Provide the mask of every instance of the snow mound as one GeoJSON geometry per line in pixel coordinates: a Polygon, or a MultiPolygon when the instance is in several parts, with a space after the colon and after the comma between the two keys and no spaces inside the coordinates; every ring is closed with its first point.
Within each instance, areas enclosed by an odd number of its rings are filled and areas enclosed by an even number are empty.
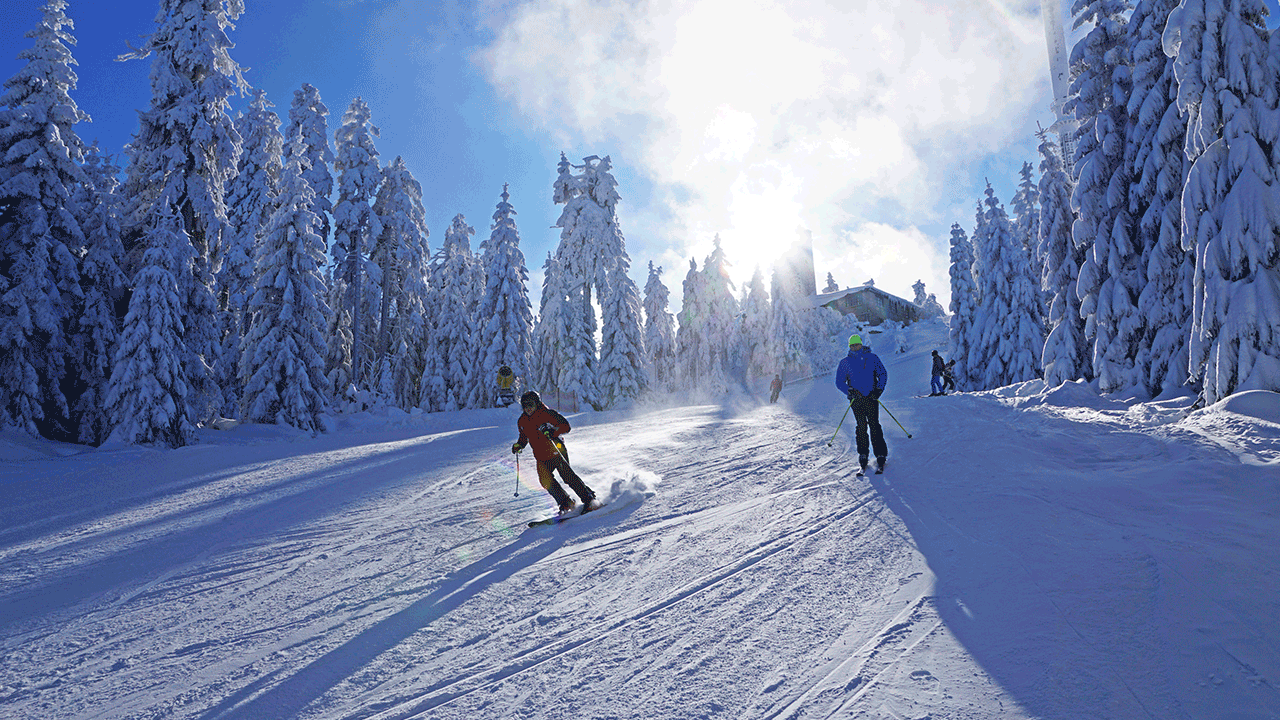
{"type": "Polygon", "coordinates": [[[1209,411],[1218,410],[1252,418],[1271,424],[1280,425],[1280,393],[1263,390],[1252,390],[1232,395],[1210,407],[1209,411]]]}
{"type": "MultiPolygon", "coordinates": [[[[221,419],[208,426],[199,428],[197,432],[198,443],[204,445],[235,446],[248,446],[279,442],[302,442],[312,438],[312,433],[284,424],[242,422],[228,419],[221,419]]],[[[110,449],[122,449],[119,445],[110,449]]]]}
{"type": "Polygon", "coordinates": [[[22,461],[29,460],[44,459],[48,457],[47,455],[34,449],[13,441],[9,437],[0,438],[0,461],[22,461]]]}
{"type": "Polygon", "coordinates": [[[1178,426],[1214,440],[1219,446],[1232,452],[1245,465],[1280,465],[1280,393],[1261,390],[1240,392],[1208,407],[1191,413],[1178,426]]]}
{"type": "Polygon", "coordinates": [[[1013,406],[1019,408],[1041,407],[1074,408],[1085,408],[1095,410],[1124,410],[1128,403],[1100,395],[1095,385],[1081,380],[1065,382],[1054,388],[1047,388],[1042,380],[1037,379],[996,389],[991,392],[1013,406]]]}
{"type": "Polygon", "coordinates": [[[1099,394],[1094,386],[1083,381],[1068,381],[1054,388],[1046,390],[1042,395],[1043,400],[1042,404],[1060,407],[1082,407],[1099,410],[1106,409],[1113,409],[1124,406],[1123,402],[1110,399],[1099,394]]]}
{"type": "Polygon", "coordinates": [[[19,431],[6,430],[0,433],[0,461],[17,461],[38,460],[79,454],[93,449],[87,446],[59,442],[42,438],[34,438],[19,431]]]}

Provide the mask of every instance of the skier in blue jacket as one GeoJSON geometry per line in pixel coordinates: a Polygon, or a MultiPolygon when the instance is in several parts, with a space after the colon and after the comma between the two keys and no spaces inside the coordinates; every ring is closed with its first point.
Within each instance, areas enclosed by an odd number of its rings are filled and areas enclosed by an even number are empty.
{"type": "Polygon", "coordinates": [[[847,397],[856,421],[856,441],[860,465],[863,472],[867,468],[869,450],[874,450],[877,461],[877,472],[883,472],[888,452],[878,417],[879,399],[887,385],[888,374],[880,358],[864,345],[860,335],[854,334],[849,339],[850,351],[840,363],[835,375],[835,384],[847,397]]]}

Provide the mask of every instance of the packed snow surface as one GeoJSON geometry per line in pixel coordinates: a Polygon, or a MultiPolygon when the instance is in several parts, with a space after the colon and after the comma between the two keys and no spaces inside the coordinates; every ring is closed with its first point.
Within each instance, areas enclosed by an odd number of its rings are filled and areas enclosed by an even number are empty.
{"type": "Polygon", "coordinates": [[[345,417],[319,438],[258,424],[203,431],[200,445],[174,451],[119,447],[90,451],[0,435],[0,716],[7,718],[380,718],[1056,718],[1214,718],[1246,720],[1280,719],[1280,404],[1275,393],[1248,393],[1194,412],[1189,398],[1135,404],[1100,397],[1088,385],[1028,383],[994,392],[927,398],[931,350],[944,346],[940,323],[908,328],[900,355],[896,339],[878,338],[891,377],[885,404],[915,438],[881,413],[891,455],[886,475],[853,478],[852,418],[828,446],[845,406],[828,375],[789,384],[775,406],[745,396],[714,404],[570,415],[569,453],[576,468],[609,504],[556,527],[525,527],[553,511],[526,452],[517,470],[510,448],[518,409],[345,417]]]}

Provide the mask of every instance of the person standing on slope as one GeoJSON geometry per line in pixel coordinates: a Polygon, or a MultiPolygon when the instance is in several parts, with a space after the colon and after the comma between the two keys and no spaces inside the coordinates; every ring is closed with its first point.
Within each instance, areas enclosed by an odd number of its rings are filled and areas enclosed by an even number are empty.
{"type": "Polygon", "coordinates": [[[931,396],[936,396],[945,395],[944,381],[944,377],[947,373],[947,367],[941,356],[937,350],[932,350],[932,357],[931,396]]]}
{"type": "Polygon", "coordinates": [[[957,387],[954,376],[954,366],[956,362],[955,358],[945,363],[944,373],[943,378],[944,378],[943,391],[944,394],[950,391],[957,391],[957,387]]]}
{"type": "Polygon", "coordinates": [[[496,380],[498,404],[506,407],[515,401],[515,389],[514,384],[516,379],[511,368],[504,364],[499,368],[496,380]]]}
{"type": "Polygon", "coordinates": [[[835,384],[847,397],[856,421],[856,441],[861,470],[866,471],[869,450],[874,450],[877,461],[877,472],[883,472],[888,453],[878,415],[879,399],[887,385],[888,373],[879,357],[864,346],[860,335],[854,334],[849,339],[850,352],[840,363],[836,371],[835,384]],[[871,437],[868,443],[868,431],[871,437]]]}
{"type": "Polygon", "coordinates": [[[771,404],[776,402],[779,396],[783,386],[783,382],[779,374],[775,374],[775,378],[772,380],[770,388],[771,392],[770,401],[771,404]]]}
{"type": "Polygon", "coordinates": [[[521,396],[522,413],[517,422],[519,437],[512,447],[513,454],[519,454],[527,445],[532,447],[537,466],[540,483],[554,499],[561,514],[569,512],[574,506],[574,502],[553,476],[553,470],[559,472],[561,479],[580,497],[584,512],[589,511],[596,496],[569,465],[566,448],[560,436],[569,432],[571,428],[567,420],[558,412],[545,406],[536,392],[528,391],[521,396]]]}

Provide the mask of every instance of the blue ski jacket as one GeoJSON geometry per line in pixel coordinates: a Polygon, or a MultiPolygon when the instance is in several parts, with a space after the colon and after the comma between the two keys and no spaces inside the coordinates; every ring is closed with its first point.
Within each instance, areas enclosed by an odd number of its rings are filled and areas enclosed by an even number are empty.
{"type": "Polygon", "coordinates": [[[835,375],[836,387],[847,396],[850,389],[857,389],[863,396],[868,396],[874,391],[883,391],[887,385],[888,376],[887,371],[880,358],[865,347],[860,350],[850,350],[848,355],[841,361],[835,375]]]}

